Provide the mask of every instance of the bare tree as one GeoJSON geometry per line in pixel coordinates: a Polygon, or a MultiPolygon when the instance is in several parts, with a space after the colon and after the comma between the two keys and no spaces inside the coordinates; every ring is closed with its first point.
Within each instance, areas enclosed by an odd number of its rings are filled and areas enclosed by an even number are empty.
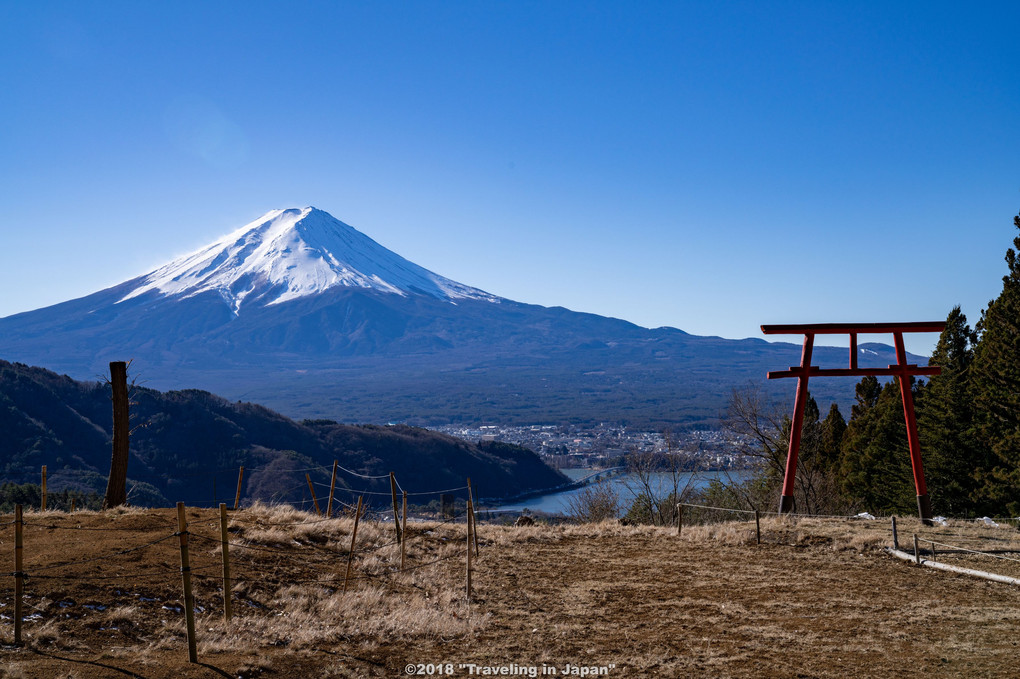
{"type": "Polygon", "coordinates": [[[582,523],[591,523],[618,518],[620,510],[620,497],[616,486],[609,479],[602,479],[594,483],[584,486],[579,492],[569,498],[567,512],[569,516],[582,523]]]}
{"type": "Polygon", "coordinates": [[[625,484],[633,497],[632,509],[637,516],[645,518],[654,525],[673,525],[676,520],[676,504],[689,496],[696,479],[690,452],[682,450],[673,432],[668,429],[662,433],[666,450],[631,451],[626,455],[628,478],[625,484]]]}
{"type": "MultiPolygon", "coordinates": [[[[775,494],[779,491],[784,478],[791,422],[785,411],[764,394],[760,386],[752,383],[741,389],[735,389],[722,422],[724,429],[734,435],[736,452],[759,471],[754,483],[727,483],[727,489],[742,498],[751,509],[763,510],[764,505],[775,501],[775,494]]],[[[821,455],[822,433],[817,407],[811,400],[814,417],[806,417],[801,434],[801,441],[797,471],[794,481],[795,504],[805,513],[844,512],[849,507],[840,494],[837,473],[830,462],[821,455]]]]}

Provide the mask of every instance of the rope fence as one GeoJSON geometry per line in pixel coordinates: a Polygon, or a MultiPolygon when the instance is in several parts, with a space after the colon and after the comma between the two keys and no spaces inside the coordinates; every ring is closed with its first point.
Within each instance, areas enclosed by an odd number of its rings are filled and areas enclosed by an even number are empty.
{"type": "MultiPolygon", "coordinates": [[[[441,499],[443,495],[470,493],[469,485],[432,490],[406,490],[395,476],[388,474],[372,474],[345,467],[335,460],[333,465],[281,468],[277,465],[226,467],[197,470],[193,468],[172,473],[172,483],[166,477],[146,472],[135,473],[128,481],[130,488],[128,495],[129,502],[137,495],[144,498],[141,504],[158,507],[161,502],[150,494],[154,491],[169,496],[181,482],[192,487],[188,506],[214,508],[225,502],[234,509],[240,508],[246,484],[250,485],[253,475],[263,472],[282,479],[295,475],[293,484],[282,488],[275,477],[269,484],[276,487],[267,493],[272,504],[278,502],[301,507],[313,507],[325,500],[327,514],[338,507],[351,506],[335,496],[341,494],[355,498],[359,496],[382,498],[392,495],[381,484],[392,477],[397,492],[419,500],[441,499]],[[202,484],[197,478],[207,483],[213,499],[209,500],[194,497],[194,488],[202,484]],[[236,474],[236,492],[233,492],[233,474],[236,474]],[[156,488],[146,489],[147,484],[156,488]]],[[[42,468],[43,484],[35,486],[34,499],[8,499],[12,503],[36,506],[41,510],[74,511],[78,509],[100,509],[102,498],[98,493],[66,489],[56,492],[47,492],[45,464],[42,468]]],[[[265,477],[259,480],[260,487],[265,488],[265,477]]],[[[5,530],[5,524],[0,526],[0,531],[5,530]]]]}
{"type": "MultiPolygon", "coordinates": [[[[384,524],[376,521],[369,544],[357,544],[358,521],[368,513],[360,496],[355,512],[351,529],[349,515],[339,519],[319,516],[298,521],[266,521],[257,516],[236,515],[228,522],[226,503],[220,503],[220,535],[216,537],[189,527],[185,505],[179,502],[177,529],[106,553],[24,567],[26,551],[31,553],[33,537],[44,531],[61,531],[55,535],[73,535],[73,531],[152,533],[174,528],[166,522],[141,526],[67,526],[44,514],[48,521],[24,520],[23,505],[16,505],[14,520],[0,524],[15,529],[15,569],[0,576],[14,578],[14,645],[23,645],[22,622],[38,620],[37,615],[25,618],[25,587],[32,582],[72,582],[101,585],[114,582],[131,587],[142,584],[172,588],[174,579],[183,584],[183,605],[166,603],[161,608],[184,612],[188,634],[189,661],[197,663],[194,612],[207,610],[195,603],[192,579],[203,586],[206,607],[211,597],[223,602],[225,622],[232,617],[233,584],[263,592],[270,602],[275,594],[265,588],[314,584],[345,593],[352,582],[381,581],[427,592],[414,582],[403,583],[393,578],[458,559],[466,563],[466,598],[470,605],[472,557],[477,557],[478,545],[473,509],[470,499],[464,514],[432,522],[438,526],[466,518],[466,541],[461,548],[446,537],[432,535],[434,529],[409,531],[407,527],[406,500],[408,493],[401,491],[404,501],[403,519],[396,515],[384,524]],[[175,539],[179,542],[181,563],[178,569],[167,564],[165,551],[143,563],[131,556],[154,548],[175,539]],[[299,531],[283,537],[278,544],[260,544],[259,540],[275,539],[259,532],[281,529],[299,529],[307,527],[325,528],[314,541],[299,531]],[[367,557],[399,546],[399,566],[395,553],[381,559],[367,557]],[[206,546],[196,553],[199,563],[192,566],[190,546],[206,546]],[[408,546],[413,547],[416,563],[407,563],[408,546]],[[351,572],[356,555],[362,565],[355,574],[351,572]],[[393,529],[393,540],[379,539],[393,529]],[[27,550],[25,543],[26,528],[30,529],[27,550]],[[231,529],[243,537],[229,538],[231,529]],[[268,577],[266,567],[274,569],[268,577]]],[[[33,595],[44,601],[48,595],[55,601],[63,594],[39,592],[36,584],[33,595]]],[[[153,603],[173,602],[166,595],[140,598],[153,603]]],[[[256,608],[268,608],[248,595],[243,601],[256,608]]],[[[270,505],[264,511],[278,511],[270,505]]]]}

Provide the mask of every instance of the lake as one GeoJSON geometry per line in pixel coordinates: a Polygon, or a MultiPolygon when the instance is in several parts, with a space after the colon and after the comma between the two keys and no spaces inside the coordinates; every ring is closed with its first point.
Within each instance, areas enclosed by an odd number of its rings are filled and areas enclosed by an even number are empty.
{"type": "MultiPolygon", "coordinates": [[[[485,506],[484,510],[515,511],[527,510],[552,514],[565,514],[569,512],[571,499],[581,492],[581,487],[537,496],[518,502],[493,506],[485,506]]],[[[679,488],[683,489],[689,477],[693,476],[692,488],[700,488],[707,486],[710,481],[717,479],[723,482],[739,482],[748,478],[750,472],[746,470],[733,470],[729,471],[705,471],[686,473],[681,477],[679,488]]],[[[625,513],[640,490],[637,480],[631,473],[613,477],[609,481],[618,491],[621,502],[621,516],[625,513]]],[[[651,486],[656,495],[665,496],[672,491],[672,476],[668,473],[656,473],[651,475],[651,486]]],[[[562,469],[563,473],[573,480],[580,479],[591,474],[595,470],[587,469],[562,469]]]]}

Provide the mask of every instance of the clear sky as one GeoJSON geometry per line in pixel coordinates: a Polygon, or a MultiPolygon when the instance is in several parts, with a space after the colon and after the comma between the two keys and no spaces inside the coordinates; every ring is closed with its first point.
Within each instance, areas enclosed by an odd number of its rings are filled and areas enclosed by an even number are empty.
{"type": "Polygon", "coordinates": [[[958,303],[972,322],[1000,288],[1020,195],[1020,2],[451,2],[0,2],[0,317],[78,297],[146,272],[174,256],[195,249],[273,208],[315,205],[434,272],[514,300],[620,317],[648,327],[667,325],[705,336],[760,337],[760,323],[843,321],[940,320],[958,303]]]}

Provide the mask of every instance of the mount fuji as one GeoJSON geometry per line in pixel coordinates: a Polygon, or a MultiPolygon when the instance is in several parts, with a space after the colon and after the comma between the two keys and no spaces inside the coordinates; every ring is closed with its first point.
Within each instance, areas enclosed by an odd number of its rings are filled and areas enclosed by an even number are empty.
{"type": "MultiPolygon", "coordinates": [[[[323,211],[310,208],[274,210],[201,249],[146,274],[82,298],[0,319],[0,358],[38,365],[84,380],[105,372],[109,361],[132,359],[135,377],[156,389],[202,388],[230,398],[256,401],[293,417],[328,418],[346,422],[404,421],[415,425],[489,421],[504,423],[615,422],[647,427],[705,424],[723,410],[733,387],[764,380],[765,371],[799,364],[800,347],[757,339],[737,340],[693,336],[674,328],[645,329],[622,320],[516,302],[445,278],[408,261],[323,211]]],[[[818,378],[811,387],[819,401],[849,402],[853,385],[818,378]]],[[[886,365],[895,361],[891,347],[861,344],[861,365],[886,365]]],[[[846,349],[815,348],[817,363],[845,364],[846,349]]],[[[788,398],[793,384],[767,386],[788,398]]]]}
{"type": "Polygon", "coordinates": [[[121,302],[155,291],[166,297],[187,298],[214,291],[237,315],[245,302],[259,306],[273,305],[325,292],[333,288],[357,288],[401,295],[420,294],[442,300],[477,299],[496,302],[499,298],[435,274],[399,256],[327,213],[312,207],[301,209],[274,210],[196,252],[177,259],[142,278],[139,285],[123,298],[121,302]]]}

